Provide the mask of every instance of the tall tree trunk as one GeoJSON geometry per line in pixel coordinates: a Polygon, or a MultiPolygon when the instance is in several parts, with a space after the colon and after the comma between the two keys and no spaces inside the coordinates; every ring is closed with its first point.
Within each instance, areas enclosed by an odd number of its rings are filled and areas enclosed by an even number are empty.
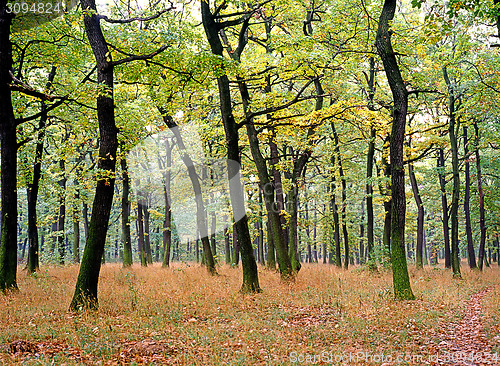
{"type": "Polygon", "coordinates": [[[137,220],[138,236],[138,248],[141,264],[141,266],[146,267],[148,262],[147,259],[145,244],[144,221],[144,212],[145,208],[142,202],[143,198],[140,197],[141,193],[138,192],[137,212],[138,212],[137,220]]]}
{"type": "Polygon", "coordinates": [[[409,172],[409,176],[414,197],[417,208],[417,232],[416,255],[416,269],[423,269],[423,252],[424,230],[424,209],[422,200],[420,194],[414,171],[413,163],[410,163],[408,167],[409,172]]]}
{"type": "Polygon", "coordinates": [[[307,251],[308,263],[312,263],[313,261],[312,254],[312,248],[310,234],[309,212],[309,208],[307,200],[307,196],[305,199],[304,219],[305,221],[305,232],[307,240],[307,251]]]}
{"type": "MultiPolygon", "coordinates": [[[[276,205],[275,198],[275,188],[281,189],[281,187],[277,187],[271,183],[266,162],[260,150],[258,136],[253,121],[249,120],[246,126],[251,151],[257,170],[260,182],[260,188],[263,192],[266,209],[273,233],[273,240],[276,251],[278,264],[280,269],[280,274],[283,281],[292,280],[294,276],[293,273],[297,271],[300,266],[297,261],[294,261],[295,255],[295,245],[291,246],[294,252],[291,256],[290,241],[288,245],[289,252],[287,253],[285,238],[281,228],[280,207],[276,205]]],[[[250,113],[249,109],[250,98],[246,83],[239,80],[239,87],[246,115],[250,113]]]]}
{"type": "MultiPolygon", "coordinates": [[[[451,255],[450,246],[449,223],[448,207],[447,198],[446,187],[445,170],[444,149],[440,148],[438,151],[437,163],[438,171],[438,177],[441,191],[442,211],[443,234],[444,240],[444,246],[445,268],[451,268],[451,255]]],[[[437,262],[437,256],[436,259],[437,262]]]]}
{"type": "Polygon", "coordinates": [[[457,132],[459,128],[460,122],[456,117],[455,103],[456,104],[455,88],[450,81],[446,67],[443,67],[443,76],[448,89],[449,115],[449,130],[448,128],[452,155],[452,163],[453,185],[450,217],[451,225],[451,265],[454,278],[455,277],[461,277],[460,268],[459,243],[458,222],[458,210],[460,195],[460,187],[459,166],[457,132]]]}
{"type": "MultiPolygon", "coordinates": [[[[333,217],[333,228],[334,242],[335,264],[338,268],[342,266],[341,259],[340,230],[340,223],[338,211],[338,206],[336,202],[336,172],[333,172],[332,179],[331,188],[330,207],[333,217]]],[[[331,161],[333,166],[335,166],[335,159],[332,155],[331,161]]],[[[330,255],[330,261],[332,258],[330,255]]]]}
{"type": "Polygon", "coordinates": [[[149,201],[149,197],[146,197],[145,201],[145,205],[143,207],[143,212],[144,218],[143,216],[144,224],[144,241],[145,247],[144,247],[148,264],[152,264],[153,263],[152,256],[151,244],[150,235],[150,224],[149,201]]]}
{"type": "Polygon", "coordinates": [[[365,200],[361,200],[361,211],[360,230],[360,234],[359,239],[360,237],[359,246],[359,264],[361,265],[365,264],[365,258],[364,237],[364,232],[365,228],[364,224],[365,210],[365,200]]]}
{"type": "MultiPolygon", "coordinates": [[[[385,264],[389,264],[391,255],[391,214],[392,208],[391,187],[390,183],[384,184],[379,182],[379,188],[381,195],[385,197],[383,202],[384,208],[384,215],[383,238],[383,255],[385,264]]],[[[387,181],[391,180],[391,168],[389,164],[387,159],[386,148],[384,147],[382,152],[382,156],[381,160],[382,164],[382,171],[387,181]]],[[[376,264],[372,260],[373,265],[369,263],[369,268],[373,270],[377,270],[376,264]]],[[[379,173],[377,168],[377,174],[379,173]]],[[[384,144],[385,147],[385,141],[384,144]]]]}
{"type": "Polygon", "coordinates": [[[98,179],[94,199],[87,241],[85,247],[73,298],[70,306],[70,310],[78,310],[82,308],[96,309],[98,306],[97,287],[106,238],[113,198],[115,180],[114,176],[117,154],[117,129],[115,124],[113,90],[113,65],[110,61],[110,53],[101,29],[96,7],[95,0],[81,0],[81,7],[85,13],[84,20],[85,30],[95,57],[97,65],[97,82],[102,86],[103,90],[97,97],[97,114],[99,126],[100,142],[98,164],[97,168],[101,173],[98,179]]]}
{"type": "Polygon", "coordinates": [[[234,223],[233,225],[232,240],[233,248],[232,265],[234,266],[238,266],[239,264],[240,257],[239,256],[239,245],[237,237],[237,233],[236,228],[234,223]]]}
{"type": "Polygon", "coordinates": [[[165,144],[166,152],[164,169],[165,173],[163,174],[164,182],[163,191],[164,189],[164,194],[165,214],[163,228],[163,244],[164,250],[163,267],[169,267],[170,262],[170,258],[172,235],[172,212],[170,203],[171,189],[171,171],[172,159],[171,154],[174,142],[171,143],[167,140],[165,140],[165,144]]]}
{"type": "MultiPolygon", "coordinates": [[[[35,150],[35,159],[33,167],[33,179],[31,183],[27,185],[28,220],[28,256],[27,269],[29,274],[35,273],[39,268],[39,247],[38,238],[37,215],[37,203],[39,187],[39,183],[41,178],[41,166],[43,155],[43,151],[45,134],[45,130],[47,119],[47,110],[45,102],[41,101],[41,113],[38,128],[38,133],[37,142],[35,150]]],[[[52,67],[48,77],[48,81],[45,88],[50,91],[56,72],[57,67],[53,66],[52,67]]]]}
{"type": "Polygon", "coordinates": [[[404,84],[391,42],[392,31],[388,25],[393,20],[396,8],[396,0],[385,0],[379,22],[376,39],[376,46],[383,63],[388,82],[390,86],[394,102],[390,149],[392,205],[391,224],[391,259],[393,275],[394,294],[397,299],[409,300],[414,298],[409,279],[405,249],[405,220],[406,206],[403,157],[403,147],[405,135],[406,119],[408,104],[408,93],[404,84]]]}
{"type": "Polygon", "coordinates": [[[58,183],[60,187],[61,191],[59,197],[59,203],[58,226],[58,241],[59,261],[60,265],[65,263],[66,250],[65,239],[65,229],[66,207],[65,199],[66,191],[66,182],[65,161],[61,159],[59,163],[60,167],[62,176],[58,183]]]}
{"type": "Polygon", "coordinates": [[[13,111],[10,86],[11,78],[9,73],[12,68],[12,46],[10,40],[10,30],[13,14],[7,13],[6,0],[0,0],[0,140],[1,156],[0,171],[1,191],[0,195],[1,207],[0,264],[0,290],[17,289],[17,189],[17,147],[16,124],[13,111]]]}
{"type": "Polygon", "coordinates": [[[197,228],[200,233],[203,249],[203,257],[209,273],[215,275],[216,273],[215,262],[210,243],[208,233],[208,226],[207,219],[200,181],[193,162],[188,153],[177,125],[171,116],[167,114],[163,108],[159,108],[165,124],[175,136],[176,143],[179,148],[181,159],[186,167],[193,189],[195,195],[197,228]]]}
{"type": "Polygon", "coordinates": [[[463,126],[464,153],[465,169],[465,181],[464,204],[464,211],[466,222],[465,228],[466,230],[467,244],[468,262],[470,269],[474,269],[477,267],[476,262],[474,247],[470,214],[470,173],[468,143],[468,130],[467,126],[463,126]]]}
{"type": "Polygon", "coordinates": [[[276,270],[276,264],[275,249],[273,235],[274,234],[271,225],[270,221],[268,221],[267,224],[267,235],[268,241],[267,262],[267,268],[271,270],[276,270]]]}
{"type": "MultiPolygon", "coordinates": [[[[367,224],[367,260],[372,269],[376,269],[373,252],[374,248],[374,224],[373,201],[373,184],[372,180],[373,176],[373,170],[375,147],[376,130],[372,123],[370,126],[370,139],[368,145],[366,175],[367,179],[366,188],[367,224]]],[[[374,110],[375,80],[375,62],[373,57],[370,57],[370,71],[368,81],[368,110],[374,110]]]]}
{"type": "MultiPolygon", "coordinates": [[[[241,291],[245,293],[253,293],[261,291],[259,284],[257,266],[254,255],[252,245],[248,224],[248,218],[245,213],[243,188],[239,173],[241,161],[239,150],[239,143],[238,128],[232,110],[231,95],[228,76],[225,73],[217,77],[219,93],[221,114],[225,132],[227,153],[227,158],[239,164],[228,164],[228,177],[230,184],[230,196],[233,212],[236,217],[240,218],[235,224],[237,234],[238,244],[242,259],[243,280],[241,291]]],[[[201,1],[201,7],[202,21],[207,38],[213,54],[222,57],[223,55],[223,47],[219,35],[220,28],[215,21],[214,15],[211,13],[208,1],[201,1]]]]}
{"type": "Polygon", "coordinates": [[[231,251],[230,244],[229,231],[227,227],[224,227],[224,233],[223,231],[224,236],[225,252],[225,263],[227,264],[231,264],[231,251]]]}
{"type": "Polygon", "coordinates": [[[474,123],[475,137],[475,148],[476,166],[478,186],[479,203],[480,217],[480,242],[478,254],[478,261],[479,269],[482,270],[483,268],[483,261],[485,249],[486,236],[485,215],[484,196],[484,192],[482,186],[482,175],[479,148],[480,137],[477,122],[474,123]]]}
{"type": "Polygon", "coordinates": [[[338,135],[336,131],[335,126],[333,122],[331,122],[331,126],[335,144],[335,152],[338,166],[340,181],[341,179],[342,195],[341,209],[342,225],[343,236],[344,246],[344,268],[348,270],[349,260],[349,241],[347,228],[346,207],[347,203],[346,202],[347,198],[346,187],[346,182],[342,162],[342,157],[340,151],[340,145],[338,135]]]}
{"type": "Polygon", "coordinates": [[[127,160],[126,154],[123,155],[120,162],[122,171],[122,194],[121,205],[122,227],[123,253],[123,267],[130,267],[133,262],[131,239],[130,224],[130,209],[131,209],[129,197],[130,193],[130,178],[128,170],[127,160]]]}
{"type": "MultiPolygon", "coordinates": [[[[80,222],[78,208],[80,199],[79,190],[76,191],[75,198],[75,202],[73,212],[73,233],[74,231],[73,240],[73,246],[72,251],[73,263],[80,263],[80,222]]],[[[75,181],[75,187],[79,183],[75,181]]]]}

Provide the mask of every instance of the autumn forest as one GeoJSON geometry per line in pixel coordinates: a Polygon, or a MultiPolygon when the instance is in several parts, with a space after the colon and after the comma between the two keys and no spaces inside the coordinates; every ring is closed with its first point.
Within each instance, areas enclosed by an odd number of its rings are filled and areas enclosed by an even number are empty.
{"type": "Polygon", "coordinates": [[[496,161],[500,147],[500,1],[371,0],[266,0],[258,2],[222,1],[115,1],[0,0],[0,221],[0,360],[8,364],[247,364],[498,364],[500,232],[500,162],[496,161]]]}

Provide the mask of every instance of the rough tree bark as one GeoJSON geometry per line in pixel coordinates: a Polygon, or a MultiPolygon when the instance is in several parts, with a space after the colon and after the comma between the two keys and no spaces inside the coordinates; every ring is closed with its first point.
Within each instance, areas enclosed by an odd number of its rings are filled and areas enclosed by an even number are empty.
{"type": "Polygon", "coordinates": [[[474,249],[472,230],[471,220],[470,213],[470,165],[469,161],[468,138],[468,130],[467,126],[463,126],[464,159],[465,163],[465,181],[464,204],[464,211],[466,222],[465,228],[466,230],[467,244],[468,258],[468,262],[470,269],[474,269],[477,267],[474,249]]]}
{"type": "Polygon", "coordinates": [[[376,46],[383,63],[388,82],[390,86],[394,101],[390,149],[392,204],[391,227],[391,259],[393,276],[394,294],[396,298],[409,300],[415,298],[411,289],[407,266],[405,247],[405,220],[406,206],[404,176],[403,151],[408,103],[408,93],[400,72],[391,42],[392,31],[388,25],[394,18],[396,7],[396,0],[385,0],[379,21],[376,39],[376,46]]]}
{"type": "MultiPolygon", "coordinates": [[[[38,126],[38,133],[37,142],[35,150],[35,159],[33,167],[33,178],[31,183],[27,185],[28,222],[28,256],[27,269],[29,274],[35,273],[39,268],[39,245],[38,238],[37,215],[37,201],[39,188],[39,184],[41,177],[41,166],[43,155],[46,122],[47,120],[47,110],[45,102],[41,101],[41,113],[38,126]]],[[[56,71],[56,67],[52,66],[51,70],[48,77],[48,81],[46,85],[46,89],[49,90],[55,77],[56,71]]]]}
{"type": "Polygon", "coordinates": [[[0,169],[1,191],[0,195],[1,207],[0,263],[0,290],[17,289],[17,196],[17,153],[16,122],[14,116],[9,85],[11,82],[10,71],[12,67],[12,46],[10,40],[10,30],[13,14],[7,13],[6,0],[0,0],[0,140],[1,156],[0,169]]]}
{"type": "Polygon", "coordinates": [[[476,121],[474,124],[475,134],[475,147],[476,167],[478,186],[479,203],[480,215],[480,242],[478,254],[478,261],[479,269],[482,270],[483,268],[483,263],[485,248],[486,236],[485,213],[484,196],[484,192],[482,186],[482,176],[480,156],[479,149],[479,142],[480,140],[479,129],[476,121]]]}
{"type": "Polygon", "coordinates": [[[409,163],[408,168],[409,172],[409,176],[414,197],[418,212],[417,217],[417,232],[416,255],[416,268],[419,269],[423,268],[423,255],[424,233],[424,209],[422,200],[420,194],[414,171],[413,163],[409,163]]]}
{"type": "Polygon", "coordinates": [[[337,132],[335,128],[335,125],[332,121],[331,126],[335,144],[335,153],[338,165],[339,175],[341,182],[342,194],[341,209],[342,225],[344,248],[344,268],[348,270],[349,260],[349,241],[347,227],[346,209],[347,193],[346,182],[342,162],[342,157],[340,151],[340,147],[339,138],[337,132]]]}
{"type": "Polygon", "coordinates": [[[101,266],[101,259],[103,255],[114,191],[116,158],[117,146],[117,129],[115,124],[113,90],[113,64],[111,63],[109,49],[103,35],[97,14],[95,0],[80,0],[83,11],[90,10],[84,17],[85,30],[97,63],[97,82],[102,85],[103,91],[97,96],[97,114],[99,126],[100,142],[99,150],[98,169],[102,173],[98,179],[93,203],[88,235],[73,298],[70,305],[70,310],[76,311],[83,308],[96,309],[98,306],[97,289],[99,274],[101,266]]]}
{"type": "MultiPolygon", "coordinates": [[[[257,265],[255,259],[250,235],[248,225],[248,219],[241,204],[244,202],[243,188],[239,176],[239,168],[233,164],[228,164],[228,177],[230,181],[230,197],[233,210],[236,217],[243,217],[235,223],[235,225],[243,269],[243,282],[241,291],[245,293],[253,293],[261,291],[259,284],[257,265]]],[[[217,77],[219,92],[221,113],[225,132],[227,153],[227,158],[240,164],[241,160],[239,150],[239,143],[238,128],[232,110],[231,95],[228,76],[225,73],[217,77]]],[[[219,56],[223,57],[223,47],[219,36],[219,32],[222,28],[216,22],[213,14],[211,13],[208,1],[201,1],[201,7],[202,21],[207,38],[213,54],[219,56]]]]}
{"type": "Polygon", "coordinates": [[[129,198],[130,192],[130,178],[128,170],[127,160],[126,154],[123,154],[120,161],[122,173],[122,194],[121,205],[122,227],[123,253],[123,267],[130,267],[133,262],[131,241],[130,222],[130,202],[129,198]]]}
{"type": "MultiPolygon", "coordinates": [[[[373,176],[373,170],[375,147],[376,130],[372,123],[370,125],[370,139],[368,145],[366,175],[367,180],[366,187],[367,228],[367,240],[366,257],[368,261],[368,264],[371,269],[376,269],[373,253],[374,245],[374,222],[373,199],[373,184],[372,180],[373,176]]],[[[375,110],[374,104],[375,88],[375,64],[374,57],[370,57],[370,67],[368,81],[368,110],[375,110]]],[[[363,257],[363,261],[359,262],[365,262],[363,257]]]]}
{"type": "Polygon", "coordinates": [[[449,126],[448,130],[452,155],[452,175],[453,179],[452,198],[450,214],[451,228],[451,266],[454,277],[459,278],[461,277],[460,268],[459,245],[458,220],[458,210],[460,195],[459,159],[458,156],[458,140],[457,133],[460,123],[456,116],[456,101],[455,88],[448,75],[447,68],[443,66],[443,77],[448,89],[449,126]]]}
{"type": "Polygon", "coordinates": [[[164,183],[163,187],[164,193],[165,214],[164,218],[163,231],[163,238],[164,256],[162,266],[165,267],[169,267],[170,261],[171,244],[172,232],[172,213],[170,201],[171,191],[171,171],[170,171],[172,163],[172,150],[175,143],[166,139],[165,142],[166,155],[164,164],[161,165],[164,171],[163,175],[164,183]]]}
{"type": "Polygon", "coordinates": [[[438,151],[437,163],[439,184],[440,184],[442,207],[442,216],[443,230],[445,258],[445,268],[451,268],[450,238],[449,231],[449,223],[448,206],[446,189],[445,170],[444,149],[440,148],[438,151]]]}

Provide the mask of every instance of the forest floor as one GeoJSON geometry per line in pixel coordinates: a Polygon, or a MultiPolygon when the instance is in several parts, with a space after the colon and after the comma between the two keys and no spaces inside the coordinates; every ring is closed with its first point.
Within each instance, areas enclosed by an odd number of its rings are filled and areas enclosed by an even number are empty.
{"type": "Polygon", "coordinates": [[[496,264],[480,273],[463,268],[462,280],[453,280],[450,271],[437,267],[410,271],[412,287],[417,298],[413,301],[394,301],[392,293],[392,274],[386,270],[372,273],[362,267],[353,267],[347,271],[323,264],[305,264],[294,284],[282,284],[276,272],[260,269],[260,282],[263,292],[254,296],[240,294],[241,269],[224,266],[218,268],[219,276],[211,277],[199,265],[175,263],[167,270],[156,264],[143,269],[137,265],[125,270],[119,264],[107,264],[102,267],[99,289],[99,311],[78,314],[67,312],[78,273],[78,266],[43,267],[36,277],[29,277],[21,270],[18,275],[19,292],[0,295],[0,364],[55,365],[97,364],[108,365],[152,364],[193,365],[287,365],[291,364],[382,365],[485,365],[500,364],[495,355],[500,351],[500,270],[496,264]]]}

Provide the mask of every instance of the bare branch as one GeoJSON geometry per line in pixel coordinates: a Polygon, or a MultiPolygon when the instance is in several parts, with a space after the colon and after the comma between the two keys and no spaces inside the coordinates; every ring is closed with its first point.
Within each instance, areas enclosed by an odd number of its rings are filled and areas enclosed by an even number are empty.
{"type": "Polygon", "coordinates": [[[162,15],[163,14],[171,10],[175,10],[175,6],[171,3],[171,7],[158,12],[155,14],[151,16],[145,17],[137,17],[125,19],[111,19],[106,16],[102,15],[98,15],[98,19],[103,20],[109,23],[116,24],[124,24],[131,23],[137,21],[143,22],[152,20],[156,19],[162,15]]]}
{"type": "Polygon", "coordinates": [[[147,60],[152,58],[159,54],[165,50],[169,47],[168,45],[164,45],[155,51],[147,55],[132,55],[123,59],[111,62],[113,66],[115,66],[134,61],[141,60],[147,60]]]}

